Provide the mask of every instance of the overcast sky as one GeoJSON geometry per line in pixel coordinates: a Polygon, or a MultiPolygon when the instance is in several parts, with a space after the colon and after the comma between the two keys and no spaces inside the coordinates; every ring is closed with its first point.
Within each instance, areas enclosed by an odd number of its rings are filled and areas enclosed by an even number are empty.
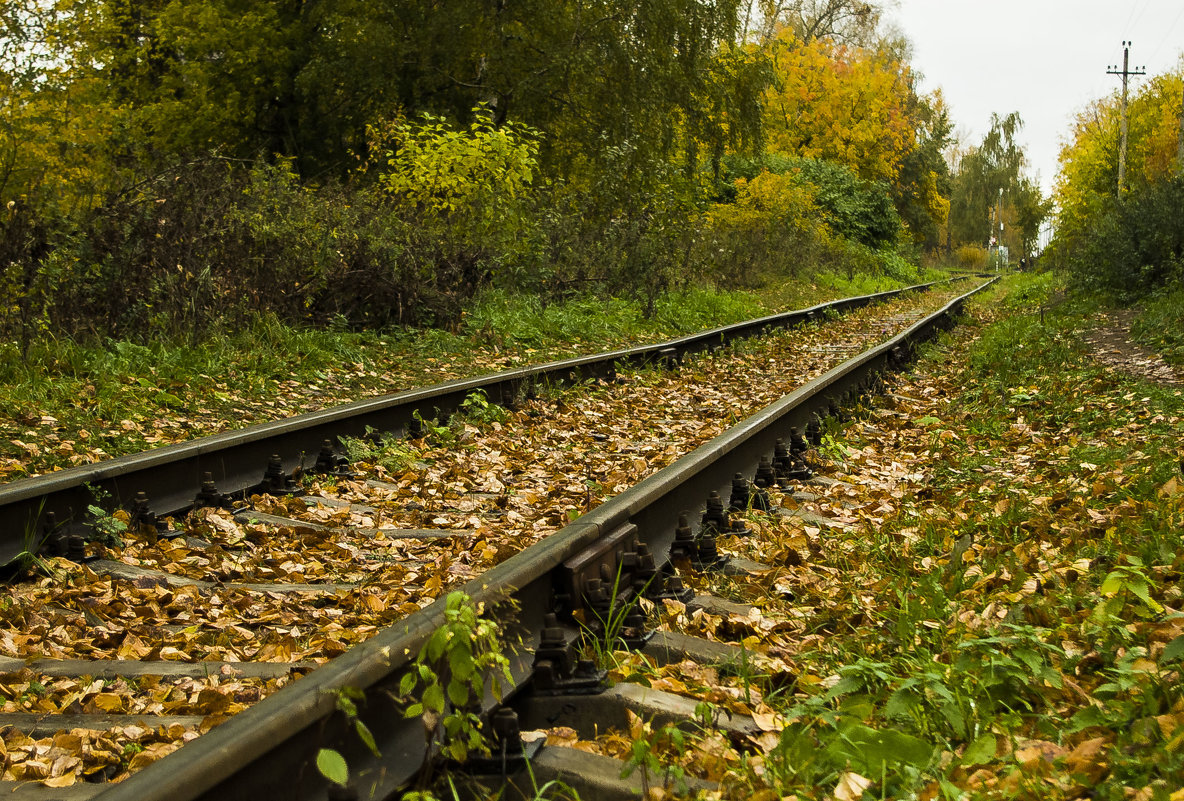
{"type": "MultiPolygon", "coordinates": [[[[1074,114],[1092,99],[1104,97],[1121,88],[1121,77],[1106,74],[1108,67],[1122,68],[1122,41],[1131,41],[1130,68],[1146,68],[1148,77],[1175,69],[1184,50],[1184,0],[902,0],[888,14],[914,44],[913,67],[924,74],[923,90],[941,88],[950,107],[955,130],[966,134],[969,144],[978,144],[989,127],[991,113],[1019,112],[1025,124],[1019,139],[1029,158],[1031,174],[1038,175],[1043,189],[1049,193],[1055,176],[1060,145],[1068,135],[1074,114]]],[[[1132,91],[1144,79],[1131,78],[1132,91]]]]}

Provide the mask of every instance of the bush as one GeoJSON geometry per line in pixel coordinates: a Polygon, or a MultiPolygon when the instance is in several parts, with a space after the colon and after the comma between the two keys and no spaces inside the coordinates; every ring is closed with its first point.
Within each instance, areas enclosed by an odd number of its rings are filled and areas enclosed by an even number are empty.
{"type": "MultiPolygon", "coordinates": [[[[651,162],[626,147],[608,149],[600,176],[592,185],[532,184],[536,147],[528,131],[479,123],[459,131],[430,118],[417,126],[400,121],[372,135],[370,160],[346,182],[328,181],[317,185],[301,180],[287,160],[246,162],[207,154],[179,161],[108,193],[103,201],[67,217],[54,207],[11,204],[0,217],[0,334],[20,343],[22,354],[36,338],[192,341],[268,318],[286,324],[346,327],[435,326],[456,332],[473,297],[490,288],[529,296],[541,312],[571,300],[619,298],[648,318],[670,315],[665,296],[691,298],[696,287],[757,288],[810,268],[852,277],[861,272],[910,280],[916,270],[890,248],[874,249],[888,234],[868,223],[854,239],[842,233],[864,201],[843,201],[839,187],[852,187],[843,168],[791,158],[772,161],[787,172],[761,171],[735,182],[732,201],[703,207],[699,187],[671,165],[651,162]]],[[[545,323],[526,337],[547,336],[545,323]]]]}
{"type": "MultiPolygon", "coordinates": [[[[820,211],[826,223],[834,233],[872,248],[880,248],[895,245],[901,230],[901,220],[890,197],[889,188],[884,183],[861,180],[848,166],[817,159],[791,157],[773,153],[754,160],[738,156],[730,156],[724,160],[723,180],[738,187],[738,180],[751,181],[764,171],[783,176],[808,189],[814,206],[820,211]]],[[[722,200],[736,201],[739,190],[726,188],[719,193],[722,200]]]]}
{"type": "Polygon", "coordinates": [[[955,264],[958,268],[969,271],[982,271],[986,269],[988,257],[988,251],[982,246],[966,244],[957,248],[954,253],[955,264]]]}
{"type": "Polygon", "coordinates": [[[1094,195],[1065,217],[1048,254],[1055,265],[1068,271],[1078,285],[1086,289],[1111,293],[1120,300],[1129,301],[1184,279],[1184,215],[1179,214],[1184,205],[1184,176],[1171,176],[1130,191],[1120,199],[1110,196],[1094,195]]]}
{"type": "Polygon", "coordinates": [[[763,171],[751,179],[740,178],[735,182],[736,194],[734,202],[711,206],[706,215],[707,228],[700,249],[701,259],[714,263],[715,274],[724,285],[756,287],[773,275],[795,275],[803,265],[814,262],[825,249],[830,235],[820,223],[811,190],[790,176],[763,171]]]}

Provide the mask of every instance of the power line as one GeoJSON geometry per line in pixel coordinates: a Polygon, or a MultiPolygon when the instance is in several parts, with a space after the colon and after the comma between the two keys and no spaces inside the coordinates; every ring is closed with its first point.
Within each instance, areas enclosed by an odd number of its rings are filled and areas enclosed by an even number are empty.
{"type": "Polygon", "coordinates": [[[1146,0],[1141,10],[1136,17],[1134,14],[1137,4],[1132,7],[1132,13],[1133,21],[1128,18],[1128,29],[1130,29],[1132,25],[1137,25],[1154,0],[1146,0]]]}
{"type": "Polygon", "coordinates": [[[1128,80],[1130,76],[1146,75],[1145,66],[1132,71],[1129,67],[1129,50],[1131,42],[1123,41],[1123,61],[1122,70],[1118,71],[1116,67],[1108,67],[1107,74],[1120,75],[1122,79],[1121,112],[1121,140],[1119,154],[1118,177],[1118,193],[1120,197],[1125,183],[1125,167],[1128,132],[1127,100],[1128,96],[1128,80]]]}
{"type": "Polygon", "coordinates": [[[1128,14],[1128,18],[1124,26],[1124,30],[1130,30],[1131,23],[1138,5],[1137,2],[1131,4],[1130,13],[1128,14]]]}
{"type": "Polygon", "coordinates": [[[1177,25],[1184,16],[1184,7],[1182,7],[1172,24],[1168,27],[1162,40],[1155,50],[1151,61],[1154,65],[1156,59],[1162,51],[1164,47],[1168,42],[1177,25]]]}

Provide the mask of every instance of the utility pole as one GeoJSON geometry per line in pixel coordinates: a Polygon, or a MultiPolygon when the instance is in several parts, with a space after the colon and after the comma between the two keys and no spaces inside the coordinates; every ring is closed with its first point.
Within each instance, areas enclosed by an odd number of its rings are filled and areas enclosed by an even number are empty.
{"type": "Polygon", "coordinates": [[[1121,138],[1119,154],[1118,181],[1118,193],[1120,197],[1124,187],[1125,179],[1125,167],[1128,133],[1127,99],[1128,95],[1128,77],[1134,75],[1146,75],[1145,67],[1133,71],[1129,69],[1129,48],[1132,43],[1123,40],[1124,54],[1122,70],[1118,72],[1115,66],[1108,67],[1107,74],[1120,75],[1122,79],[1121,114],[1121,138]]]}

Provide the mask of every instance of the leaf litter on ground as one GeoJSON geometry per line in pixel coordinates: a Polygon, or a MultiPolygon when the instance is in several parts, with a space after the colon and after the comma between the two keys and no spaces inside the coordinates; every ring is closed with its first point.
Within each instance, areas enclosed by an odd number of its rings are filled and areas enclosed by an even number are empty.
{"type": "MultiPolygon", "coordinates": [[[[846,357],[894,334],[923,309],[936,307],[949,293],[906,298],[826,322],[776,334],[691,363],[676,373],[644,370],[627,374],[620,385],[589,386],[534,401],[501,422],[439,426],[441,436],[396,445],[402,455],[391,468],[361,462],[386,483],[383,490],[348,481],[306,487],[311,495],[323,490],[366,505],[367,512],[308,504],[299,499],[258,497],[255,510],[346,526],[339,533],[245,522],[219,510],[201,510],[186,519],[183,538],[144,537],[136,532],[89,546],[94,556],[158,572],[160,577],[118,578],[57,559],[44,579],[15,587],[10,604],[0,610],[0,654],[22,657],[211,661],[321,662],[330,658],[553,531],[846,357]],[[239,583],[271,581],[358,585],[316,593],[281,593],[235,586],[239,583]],[[382,531],[430,527],[458,533],[442,540],[406,540],[382,531]]],[[[129,685],[122,709],[147,708],[152,699],[129,685]]]]}
{"type": "MultiPolygon", "coordinates": [[[[633,656],[618,653],[618,676],[710,701],[726,710],[770,711],[789,724],[733,753],[718,796],[730,798],[1063,798],[1184,799],[1184,619],[1182,598],[1184,503],[1180,432],[1184,406],[1180,391],[1105,370],[1081,343],[1090,310],[1070,307],[1042,323],[1035,305],[997,297],[974,305],[971,324],[943,339],[909,374],[891,379],[876,402],[830,430],[813,458],[826,464],[820,480],[773,495],[779,513],[749,515],[753,537],[720,540],[721,552],[761,562],[769,569],[745,576],[684,575],[693,589],[753,605],[750,614],[714,615],[669,602],[660,617],[665,628],[742,645],[754,656],[748,673],[707,683],[681,665],[658,669],[633,656]]],[[[695,744],[669,749],[668,759],[694,763],[695,744]]],[[[1026,278],[1017,278],[1010,296],[1022,295],[1026,278]]]]}

